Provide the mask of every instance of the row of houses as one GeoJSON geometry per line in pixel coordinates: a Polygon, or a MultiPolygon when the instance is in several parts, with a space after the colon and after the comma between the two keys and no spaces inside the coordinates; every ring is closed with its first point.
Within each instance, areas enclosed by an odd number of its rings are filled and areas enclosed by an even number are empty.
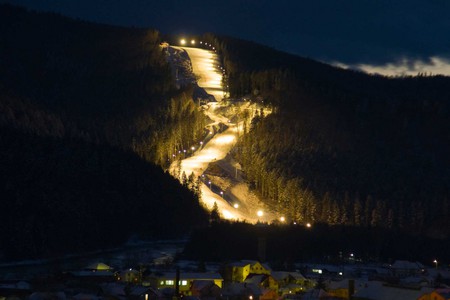
{"type": "Polygon", "coordinates": [[[319,265],[311,265],[307,268],[302,267],[307,277],[299,272],[274,271],[266,264],[251,260],[243,260],[230,263],[222,267],[219,274],[216,269],[209,272],[193,272],[187,271],[167,272],[159,271],[148,273],[142,270],[126,269],[119,272],[104,264],[94,264],[81,270],[65,272],[61,282],[83,282],[87,285],[94,285],[101,288],[94,293],[87,293],[84,289],[63,288],[56,294],[42,293],[32,284],[23,281],[0,284],[0,300],[6,300],[13,296],[19,299],[38,300],[65,300],[69,299],[82,300],[118,299],[145,300],[170,300],[176,297],[184,297],[188,299],[266,300],[285,299],[339,299],[382,300],[397,299],[430,300],[449,299],[447,290],[434,288],[434,283],[424,279],[428,270],[428,279],[436,275],[437,269],[425,269],[423,265],[401,261],[379,269],[368,266],[352,266],[352,271],[346,267],[319,265]],[[395,275],[398,280],[390,281],[360,276],[355,277],[355,270],[368,270],[389,276],[395,275]]]}

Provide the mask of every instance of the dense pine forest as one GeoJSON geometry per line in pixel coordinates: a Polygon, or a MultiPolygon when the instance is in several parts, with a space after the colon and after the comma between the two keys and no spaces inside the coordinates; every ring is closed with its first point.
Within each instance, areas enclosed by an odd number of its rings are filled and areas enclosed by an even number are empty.
{"type": "Polygon", "coordinates": [[[333,225],[342,225],[389,228],[442,238],[449,237],[450,221],[450,123],[450,78],[423,74],[413,77],[390,78],[337,68],[308,59],[284,53],[254,43],[231,38],[206,35],[205,39],[217,47],[228,75],[226,79],[231,97],[246,97],[272,107],[274,113],[268,116],[254,115],[246,134],[240,141],[235,155],[243,166],[249,181],[258,192],[265,197],[274,210],[284,211],[291,220],[299,222],[321,222],[333,225]]]}
{"type": "Polygon", "coordinates": [[[0,155],[2,169],[0,184],[1,201],[0,206],[0,260],[43,257],[122,245],[132,235],[147,238],[174,237],[188,233],[193,227],[204,225],[208,215],[199,203],[198,195],[164,172],[177,150],[186,148],[201,138],[206,119],[192,99],[193,87],[187,86],[176,89],[164,51],[160,46],[160,34],[154,30],[116,27],[75,20],[53,14],[32,12],[11,5],[0,5],[0,155]]]}

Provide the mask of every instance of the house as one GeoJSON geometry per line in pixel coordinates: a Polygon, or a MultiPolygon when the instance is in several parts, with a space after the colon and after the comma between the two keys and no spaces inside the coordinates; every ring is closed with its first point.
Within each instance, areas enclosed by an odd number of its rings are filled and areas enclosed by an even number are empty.
{"type": "Polygon", "coordinates": [[[229,299],[236,299],[234,298],[245,299],[258,300],[263,293],[261,288],[254,284],[250,284],[238,282],[232,282],[227,284],[226,284],[222,290],[222,297],[229,299]]]}
{"type": "Polygon", "coordinates": [[[145,287],[136,285],[127,285],[123,283],[115,282],[113,283],[105,283],[101,285],[102,290],[103,294],[103,298],[109,298],[135,300],[153,300],[162,299],[161,294],[159,291],[149,287],[145,287]]]}
{"type": "Polygon", "coordinates": [[[253,274],[265,274],[270,275],[272,270],[271,269],[267,264],[263,264],[257,261],[253,260],[242,260],[243,263],[248,263],[250,266],[250,273],[253,274]]]}
{"type": "MultiPolygon", "coordinates": [[[[194,285],[194,281],[208,281],[214,284],[220,289],[223,285],[223,279],[221,275],[217,273],[187,273],[181,272],[179,276],[179,293],[185,295],[192,295],[191,289],[194,285]]],[[[175,289],[176,273],[163,273],[154,277],[154,286],[160,289],[170,288],[175,289]]]]}
{"type": "Polygon", "coordinates": [[[412,262],[400,260],[396,260],[393,265],[392,263],[391,270],[393,275],[400,278],[404,277],[420,275],[424,273],[425,272],[425,268],[424,267],[421,263],[417,262],[412,262]]]}
{"type": "Polygon", "coordinates": [[[228,264],[225,269],[225,273],[224,278],[226,281],[233,282],[243,282],[250,273],[250,267],[251,267],[250,263],[239,261],[241,262],[236,262],[228,264]]]}
{"type": "Polygon", "coordinates": [[[327,292],[331,295],[338,298],[345,299],[350,299],[350,297],[354,294],[355,290],[355,286],[359,286],[360,287],[365,286],[367,280],[344,279],[336,281],[332,280],[328,282],[327,283],[327,292]]]}
{"type": "Polygon", "coordinates": [[[310,289],[317,283],[313,280],[305,278],[300,272],[272,271],[271,275],[277,283],[279,288],[278,291],[280,295],[293,294],[310,289]]]}
{"type": "Polygon", "coordinates": [[[267,265],[254,260],[241,260],[241,261],[228,264],[225,269],[225,274],[224,276],[226,281],[237,282],[242,282],[246,279],[249,274],[263,274],[270,275],[272,271],[270,267],[267,265]]]}
{"type": "Polygon", "coordinates": [[[140,281],[141,279],[141,273],[138,271],[131,268],[129,269],[127,269],[120,272],[120,276],[117,278],[121,281],[129,283],[136,283],[140,281]]]}
{"type": "Polygon", "coordinates": [[[207,298],[213,298],[218,299],[221,295],[221,288],[216,285],[213,281],[209,280],[194,280],[192,285],[191,288],[191,292],[192,296],[198,297],[202,299],[207,298]]]}
{"type": "Polygon", "coordinates": [[[278,294],[278,284],[276,280],[270,275],[264,274],[249,274],[245,280],[244,283],[250,284],[254,284],[258,286],[263,289],[269,289],[275,291],[276,294],[278,294]]]}
{"type": "Polygon", "coordinates": [[[66,275],[69,277],[75,278],[86,281],[97,282],[110,282],[116,280],[116,275],[111,267],[103,263],[94,263],[80,270],[75,270],[67,272],[66,275]]]}
{"type": "Polygon", "coordinates": [[[260,294],[259,300],[277,300],[279,298],[277,292],[271,289],[262,289],[261,292],[261,296],[260,294]]]}

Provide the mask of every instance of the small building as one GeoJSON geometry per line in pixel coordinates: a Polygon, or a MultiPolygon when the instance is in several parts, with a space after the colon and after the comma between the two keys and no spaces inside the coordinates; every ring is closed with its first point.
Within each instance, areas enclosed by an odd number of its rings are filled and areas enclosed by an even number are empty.
{"type": "Polygon", "coordinates": [[[404,277],[415,276],[423,274],[425,272],[425,268],[424,267],[421,263],[417,262],[413,262],[400,260],[396,260],[393,265],[392,263],[391,270],[393,275],[400,278],[404,277]]]}
{"type": "MultiPolygon", "coordinates": [[[[179,290],[180,294],[190,296],[192,295],[192,288],[196,281],[208,281],[217,286],[220,290],[223,285],[223,279],[221,275],[217,273],[187,273],[181,272],[179,279],[179,290]]],[[[171,288],[175,288],[176,275],[175,271],[170,273],[166,273],[159,275],[155,276],[156,284],[155,286],[159,289],[171,288]]]]}
{"type": "Polygon", "coordinates": [[[252,260],[242,260],[243,263],[248,263],[250,266],[250,274],[265,274],[270,275],[272,270],[271,269],[267,264],[263,264],[258,261],[252,260]]]}
{"type": "Polygon", "coordinates": [[[249,274],[263,274],[270,275],[272,271],[268,265],[260,263],[259,261],[253,260],[242,260],[240,261],[231,263],[226,266],[225,270],[225,274],[224,276],[226,281],[237,282],[244,282],[246,278],[247,278],[249,274]]]}
{"type": "Polygon", "coordinates": [[[264,293],[263,292],[260,287],[254,284],[250,284],[238,282],[233,282],[225,285],[225,286],[222,290],[222,297],[229,299],[236,299],[234,298],[244,299],[259,300],[260,296],[264,293]]]}
{"type": "Polygon", "coordinates": [[[275,271],[270,274],[277,282],[279,287],[279,294],[283,295],[286,294],[291,294],[304,291],[311,288],[315,286],[316,282],[313,280],[305,278],[301,273],[297,272],[275,271]]]}
{"type": "Polygon", "coordinates": [[[218,299],[221,295],[221,288],[216,285],[213,281],[209,280],[194,280],[191,287],[191,295],[197,297],[201,299],[208,298],[213,298],[218,299]]]}
{"type": "Polygon", "coordinates": [[[225,269],[225,274],[224,276],[226,281],[233,282],[244,282],[244,281],[250,273],[250,269],[251,265],[247,262],[239,261],[240,262],[236,262],[228,264],[225,269]]]}

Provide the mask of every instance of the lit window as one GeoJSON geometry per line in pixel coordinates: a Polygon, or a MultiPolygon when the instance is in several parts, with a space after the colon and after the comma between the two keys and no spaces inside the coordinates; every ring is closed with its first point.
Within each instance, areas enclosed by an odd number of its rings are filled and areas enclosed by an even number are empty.
{"type": "Polygon", "coordinates": [[[164,285],[164,281],[162,281],[161,280],[160,285],[164,285]]]}
{"type": "Polygon", "coordinates": [[[166,282],[166,285],[174,285],[174,281],[172,280],[166,280],[165,284],[166,282]]]}
{"type": "Polygon", "coordinates": [[[182,286],[186,286],[187,284],[187,280],[182,280],[181,283],[182,286]]]}

